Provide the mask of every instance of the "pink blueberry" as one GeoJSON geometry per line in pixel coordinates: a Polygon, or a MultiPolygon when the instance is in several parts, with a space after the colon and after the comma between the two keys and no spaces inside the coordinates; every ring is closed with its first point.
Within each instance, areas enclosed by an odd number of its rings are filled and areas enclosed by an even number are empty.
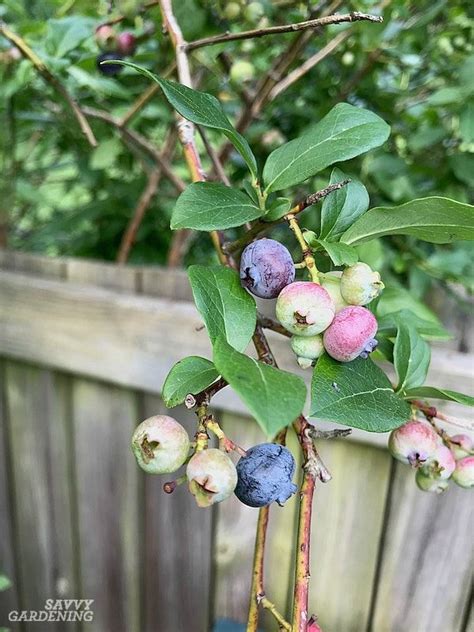
{"type": "Polygon", "coordinates": [[[117,37],[114,29],[109,25],[100,25],[95,31],[94,37],[97,45],[101,50],[106,51],[112,51],[116,49],[117,43],[117,37]]]}
{"type": "Polygon", "coordinates": [[[344,300],[351,305],[365,305],[378,296],[384,287],[379,273],[373,271],[366,263],[358,263],[345,269],[341,278],[341,293],[344,300]]]}
{"type": "Polygon", "coordinates": [[[389,450],[393,457],[402,462],[416,468],[420,467],[435,455],[438,446],[436,433],[429,427],[422,422],[413,420],[408,422],[396,429],[390,434],[388,446],[389,450]]]}
{"type": "Polygon", "coordinates": [[[290,333],[300,336],[313,336],[325,330],[333,320],[335,313],[334,303],[327,291],[319,284],[312,282],[295,282],[288,285],[280,292],[276,304],[276,315],[278,320],[290,333]]]}
{"type": "Polygon", "coordinates": [[[434,478],[445,480],[450,478],[456,466],[456,461],[450,449],[443,444],[438,444],[434,453],[424,466],[422,468],[425,474],[434,478]]]}
{"type": "Polygon", "coordinates": [[[130,56],[134,54],[136,47],[136,38],[132,33],[128,32],[120,33],[117,39],[117,49],[120,54],[126,56],[130,56]]]}
{"type": "Polygon", "coordinates": [[[216,448],[210,448],[195,453],[188,463],[186,471],[190,491],[193,495],[199,507],[207,507],[219,502],[229,497],[233,492],[237,484],[237,474],[236,467],[227,454],[216,448]]]}
{"type": "Polygon", "coordinates": [[[324,346],[328,354],[335,359],[342,362],[349,362],[360,356],[367,357],[370,352],[374,350],[377,344],[374,338],[377,331],[377,321],[371,312],[365,308],[360,306],[350,306],[337,313],[333,321],[324,334],[323,339],[324,346]]]}
{"type": "Polygon", "coordinates": [[[439,494],[443,492],[448,488],[449,484],[448,480],[435,477],[434,478],[426,474],[419,468],[416,472],[415,479],[417,486],[423,491],[439,494]]]}
{"type": "Polygon", "coordinates": [[[465,434],[459,434],[451,437],[451,449],[453,453],[456,460],[460,459],[471,454],[474,450],[474,443],[471,438],[471,437],[465,434]]]}
{"type": "Polygon", "coordinates": [[[138,464],[145,471],[152,474],[170,473],[175,471],[182,466],[188,455],[190,444],[189,438],[185,428],[172,417],[164,415],[156,415],[145,420],[137,427],[132,437],[132,448],[138,464]]]}
{"type": "Polygon", "coordinates": [[[457,461],[455,470],[454,471],[452,477],[455,483],[464,488],[469,488],[474,486],[474,456],[468,456],[457,461]]]}

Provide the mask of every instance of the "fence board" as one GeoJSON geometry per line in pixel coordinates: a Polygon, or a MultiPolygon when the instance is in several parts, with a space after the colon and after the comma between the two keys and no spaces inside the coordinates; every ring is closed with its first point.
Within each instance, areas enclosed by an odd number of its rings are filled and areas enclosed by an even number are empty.
{"type": "MultiPolygon", "coordinates": [[[[239,502],[236,497],[232,496],[217,508],[217,520],[214,547],[214,565],[215,569],[214,586],[214,619],[227,618],[245,622],[249,603],[249,588],[251,580],[254,542],[258,510],[246,506],[239,502]]],[[[265,440],[264,436],[256,423],[246,418],[229,414],[225,414],[220,417],[224,431],[228,433],[230,438],[245,449],[265,440]]]]}
{"type": "MultiPolygon", "coordinates": [[[[80,547],[81,587],[83,598],[94,599],[94,622],[87,627],[92,631],[141,632],[140,589],[141,548],[140,543],[140,486],[136,464],[130,449],[130,439],[138,414],[138,397],[133,391],[78,378],[73,381],[73,411],[80,547]]],[[[100,284],[119,291],[132,291],[135,287],[135,273],[128,271],[123,274],[116,267],[99,265],[94,263],[68,261],[67,278],[80,282],[100,284]]],[[[107,353],[107,349],[100,348],[100,341],[96,339],[98,353],[107,353]]],[[[79,305],[77,319],[82,317],[79,305]]],[[[84,344],[84,337],[79,342],[84,344]]]]}
{"type": "Polygon", "coordinates": [[[382,553],[379,585],[377,589],[374,618],[371,628],[374,632],[398,632],[402,630],[415,630],[419,632],[455,632],[461,629],[462,618],[469,595],[473,559],[472,536],[472,504],[468,492],[453,484],[447,492],[439,496],[419,491],[415,484],[413,473],[407,466],[397,465],[389,512],[389,520],[382,553]]]}
{"type": "MultiPolygon", "coordinates": [[[[10,423],[10,451],[13,456],[13,476],[19,569],[19,584],[21,588],[21,603],[28,609],[43,609],[46,599],[55,598],[76,597],[76,577],[74,561],[74,547],[71,514],[71,490],[68,475],[68,452],[66,423],[68,418],[68,389],[63,379],[43,369],[6,361],[5,368],[7,406],[10,423]]],[[[60,629],[59,625],[51,624],[31,623],[25,625],[25,629],[39,632],[60,629]]],[[[71,623],[71,630],[76,629],[75,623],[71,623]]]]}
{"type": "MultiPolygon", "coordinates": [[[[199,509],[188,491],[186,483],[179,485],[171,495],[164,494],[162,484],[180,475],[180,473],[160,476],[145,475],[145,502],[141,509],[145,516],[144,540],[145,544],[144,578],[145,582],[145,606],[144,627],[145,632],[173,632],[188,630],[207,632],[210,618],[211,586],[211,556],[213,509],[199,509]]],[[[195,415],[179,406],[170,413],[184,425],[192,438],[195,428],[195,415]]],[[[166,412],[163,404],[156,396],[145,396],[145,417],[166,412]]]]}
{"type": "Polygon", "coordinates": [[[9,475],[9,468],[10,460],[7,455],[8,451],[7,439],[8,431],[7,425],[6,404],[4,394],[4,371],[3,362],[0,362],[0,535],[0,574],[6,575],[13,584],[11,588],[0,593],[0,627],[7,624],[8,612],[19,609],[18,592],[14,551],[14,525],[11,498],[13,490],[9,475]]]}
{"type": "Polygon", "coordinates": [[[334,478],[325,485],[317,484],[313,510],[312,569],[312,583],[310,603],[316,614],[323,630],[340,630],[346,632],[360,632],[366,629],[371,597],[371,592],[376,570],[376,562],[390,470],[390,458],[386,452],[358,444],[351,444],[344,440],[320,442],[320,454],[334,478]]]}
{"type": "MultiPolygon", "coordinates": [[[[210,357],[210,345],[205,331],[196,331],[202,321],[191,303],[135,295],[89,285],[42,279],[26,275],[0,271],[0,293],[4,299],[0,305],[0,353],[5,355],[131,387],[158,393],[170,367],[187,353],[210,357]]],[[[428,383],[469,393],[473,392],[474,365],[471,355],[434,349],[428,383]]],[[[281,366],[303,375],[308,383],[311,372],[298,372],[286,339],[274,336],[270,337],[281,366]]],[[[238,397],[229,389],[225,389],[216,398],[215,402],[218,407],[231,412],[244,413],[245,409],[238,397]]],[[[472,428],[473,420],[467,416],[465,408],[459,405],[440,403],[440,409],[459,418],[461,423],[472,428]]],[[[385,445],[386,436],[354,431],[354,438],[385,445]]],[[[114,284],[120,280],[120,271],[115,270],[114,284]]],[[[132,286],[135,278],[126,276],[126,283],[132,286]]]]}

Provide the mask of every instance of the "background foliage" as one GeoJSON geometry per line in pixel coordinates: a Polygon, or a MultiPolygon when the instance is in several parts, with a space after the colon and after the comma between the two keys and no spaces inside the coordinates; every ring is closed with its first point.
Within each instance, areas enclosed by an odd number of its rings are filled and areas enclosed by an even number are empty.
{"type": "MultiPolygon", "coordinates": [[[[344,164],[344,171],[361,179],[369,191],[371,206],[400,204],[412,198],[438,194],[467,202],[474,177],[474,53],[470,37],[472,27],[467,2],[356,1],[339,3],[337,10],[384,11],[383,25],[361,23],[331,27],[313,35],[292,66],[297,67],[348,28],[351,34],[332,53],[265,107],[264,112],[245,132],[260,163],[278,145],[299,135],[324,116],[340,100],[368,108],[383,117],[392,127],[391,137],[383,147],[344,164]]],[[[90,119],[100,145],[92,151],[59,96],[39,77],[30,62],[15,57],[8,42],[0,39],[1,211],[7,222],[9,246],[56,255],[64,254],[114,260],[122,235],[144,187],[149,159],[128,144],[108,123],[90,119]]],[[[93,35],[96,26],[107,19],[107,3],[80,0],[6,1],[0,9],[0,17],[28,42],[83,106],[99,108],[120,118],[150,82],[127,67],[118,77],[103,77],[96,69],[97,48],[93,35]]],[[[393,288],[383,295],[388,311],[395,311],[389,301],[406,301],[400,286],[410,287],[414,302],[434,284],[459,283],[471,290],[472,260],[468,245],[435,246],[404,237],[391,237],[359,247],[361,258],[382,271],[393,288]]],[[[218,95],[230,120],[235,120],[241,107],[243,90],[251,96],[258,79],[291,42],[292,34],[206,48],[191,54],[200,89],[218,95]],[[221,54],[224,50],[231,63],[242,59],[254,65],[254,80],[234,81],[221,54]]],[[[263,2],[264,16],[251,16],[244,10],[234,22],[224,18],[226,2],[181,0],[174,6],[188,41],[215,33],[304,20],[317,4],[285,1],[263,2]]],[[[141,226],[129,260],[134,263],[165,263],[171,237],[168,226],[177,191],[164,177],[141,226]]],[[[163,76],[173,57],[167,38],[161,33],[157,7],[140,16],[138,1],[116,1],[112,16],[125,13],[130,17],[118,28],[140,34],[156,29],[141,41],[133,61],[163,76]]],[[[134,119],[131,126],[161,148],[174,115],[164,99],[157,96],[134,119]]],[[[201,233],[193,241],[184,263],[206,262],[214,258],[207,236],[201,233]]],[[[234,184],[246,173],[241,157],[233,153],[227,170],[234,184]]],[[[300,187],[301,196],[328,184],[330,169],[300,187]]],[[[174,161],[176,175],[189,180],[178,149],[174,161]]],[[[313,212],[305,220],[307,228],[318,228],[318,214],[313,212]]],[[[223,143],[222,135],[208,133],[213,143],[223,143]]]]}

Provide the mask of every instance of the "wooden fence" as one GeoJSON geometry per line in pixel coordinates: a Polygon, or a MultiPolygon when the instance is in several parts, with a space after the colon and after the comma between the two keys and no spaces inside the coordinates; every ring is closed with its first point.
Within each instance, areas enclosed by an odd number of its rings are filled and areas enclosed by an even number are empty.
{"type": "MultiPolygon", "coordinates": [[[[154,268],[121,267],[71,259],[51,259],[0,250],[0,570],[12,579],[14,587],[0,594],[0,624],[24,632],[207,632],[218,618],[245,620],[257,512],[232,499],[213,510],[198,509],[183,485],[169,496],[160,491],[165,478],[144,476],[136,466],[128,443],[137,421],[165,409],[159,395],[163,379],[174,362],[188,354],[210,355],[208,341],[192,302],[185,274],[154,268]],[[92,623],[8,624],[7,615],[10,610],[41,610],[48,598],[94,598],[92,623]]],[[[468,492],[453,485],[442,497],[419,492],[409,469],[393,462],[384,448],[386,436],[355,433],[353,439],[321,443],[321,452],[334,477],[328,485],[319,485],[315,496],[311,604],[325,632],[472,632],[474,619],[468,619],[472,561],[472,500],[468,492]]],[[[295,534],[296,498],[282,508],[272,507],[266,574],[267,595],[284,609],[290,605],[291,581],[290,566],[295,534]]],[[[472,392],[473,355],[456,351],[453,344],[434,350],[430,383],[472,392]]],[[[245,447],[264,439],[236,396],[226,388],[217,399],[217,414],[230,436],[245,447]]],[[[294,370],[295,364],[285,341],[271,336],[281,366],[294,370]]],[[[193,415],[182,408],[174,413],[193,433],[193,415]]],[[[452,404],[445,407],[449,414],[466,419],[467,410],[452,404]]],[[[275,630],[274,621],[262,616],[262,630],[275,630]]]]}

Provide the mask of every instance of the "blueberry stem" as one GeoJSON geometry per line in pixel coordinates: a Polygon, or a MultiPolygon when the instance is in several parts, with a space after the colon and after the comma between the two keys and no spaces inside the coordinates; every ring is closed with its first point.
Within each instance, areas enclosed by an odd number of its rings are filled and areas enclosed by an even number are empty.
{"type": "Polygon", "coordinates": [[[285,218],[287,219],[290,229],[293,231],[302,251],[302,254],[305,265],[311,278],[312,282],[319,284],[320,283],[319,278],[318,271],[315,260],[309,247],[305,240],[297,219],[291,212],[285,218]]]}
{"type": "Polygon", "coordinates": [[[281,629],[291,632],[291,625],[283,616],[277,609],[274,603],[269,600],[265,595],[259,597],[259,602],[262,607],[270,612],[273,616],[281,629]]]}

